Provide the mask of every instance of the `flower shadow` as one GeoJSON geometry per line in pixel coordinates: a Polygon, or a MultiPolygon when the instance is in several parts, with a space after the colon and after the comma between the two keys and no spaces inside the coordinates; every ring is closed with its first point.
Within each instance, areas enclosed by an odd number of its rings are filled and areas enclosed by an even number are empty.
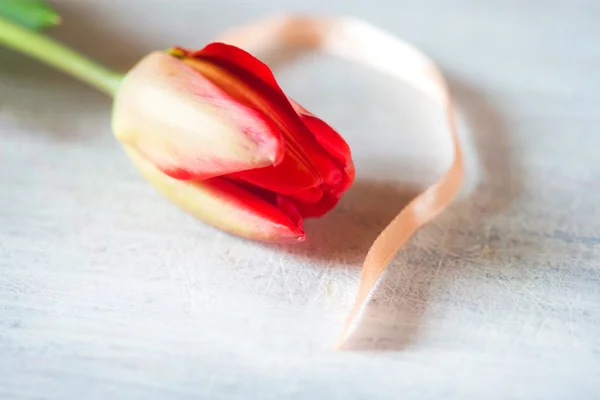
{"type": "Polygon", "coordinates": [[[305,254],[318,261],[335,261],[360,267],[369,248],[378,235],[403,207],[407,205],[418,193],[418,189],[407,185],[402,185],[397,182],[389,181],[357,180],[345,194],[339,205],[331,212],[322,218],[306,221],[307,242],[286,249],[305,254]]]}

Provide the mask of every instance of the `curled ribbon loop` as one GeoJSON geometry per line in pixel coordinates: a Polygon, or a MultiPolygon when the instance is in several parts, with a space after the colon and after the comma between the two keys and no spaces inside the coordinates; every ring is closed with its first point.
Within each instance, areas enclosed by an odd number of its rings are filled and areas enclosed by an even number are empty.
{"type": "Polygon", "coordinates": [[[366,66],[412,85],[441,105],[446,113],[449,131],[453,145],[454,157],[452,164],[442,177],[413,200],[394,218],[373,243],[364,262],[359,290],[355,302],[348,315],[338,341],[337,348],[344,342],[380,276],[395,255],[416,231],[434,218],[448,206],[459,191],[463,173],[462,154],[455,126],[452,101],[445,79],[435,64],[426,56],[409,44],[378,28],[358,19],[345,17],[325,17],[282,15],[261,20],[226,32],[218,40],[244,49],[250,52],[270,52],[290,48],[322,51],[366,66]]]}

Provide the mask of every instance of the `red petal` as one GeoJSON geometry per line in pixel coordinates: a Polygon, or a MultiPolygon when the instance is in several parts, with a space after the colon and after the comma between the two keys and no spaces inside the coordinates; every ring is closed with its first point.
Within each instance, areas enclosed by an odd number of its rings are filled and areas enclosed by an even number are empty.
{"type": "Polygon", "coordinates": [[[344,191],[353,183],[355,175],[354,165],[352,161],[351,151],[346,141],[330,126],[322,120],[315,116],[289,97],[288,99],[300,117],[320,145],[333,157],[337,160],[345,173],[344,181],[341,190],[344,191]]]}
{"type": "Polygon", "coordinates": [[[340,199],[342,192],[332,191],[326,191],[318,203],[312,204],[300,203],[296,203],[297,211],[304,217],[319,217],[329,212],[332,208],[336,206],[340,199]]]}
{"type": "Polygon", "coordinates": [[[237,47],[217,42],[208,45],[199,51],[191,52],[181,49],[188,57],[207,57],[219,59],[234,64],[240,69],[248,71],[277,91],[279,95],[285,97],[284,93],[279,86],[272,72],[268,66],[247,52],[237,47]]]}
{"type": "Polygon", "coordinates": [[[343,178],[339,169],[323,151],[312,143],[303,143],[302,154],[298,154],[291,149],[287,151],[283,160],[279,165],[240,172],[231,175],[266,189],[292,197],[297,200],[308,203],[316,203],[322,195],[321,185],[337,186],[342,182],[343,178]],[[308,159],[304,161],[300,160],[301,156],[308,159]]]}
{"type": "MultiPolygon", "coordinates": [[[[260,239],[280,242],[298,242],[305,239],[305,234],[302,227],[302,219],[298,211],[292,203],[284,199],[276,198],[276,204],[272,204],[261,196],[246,189],[235,182],[228,179],[219,177],[197,183],[207,188],[216,196],[221,197],[222,201],[231,204],[235,204],[239,208],[245,210],[262,220],[260,227],[256,226],[257,232],[255,235],[263,235],[260,239]]],[[[244,221],[239,221],[240,225],[244,221]]]]}
{"type": "Polygon", "coordinates": [[[302,120],[309,129],[316,139],[331,155],[344,164],[351,163],[351,151],[346,141],[341,136],[341,135],[325,122],[308,111],[292,99],[288,98],[289,101],[302,120]]]}
{"type": "Polygon", "coordinates": [[[276,204],[279,210],[281,210],[294,224],[297,227],[301,230],[303,229],[303,222],[302,217],[296,206],[292,200],[284,196],[277,194],[276,199],[276,204]]]}
{"type": "Polygon", "coordinates": [[[319,181],[311,171],[305,168],[302,164],[298,163],[291,157],[286,156],[280,164],[275,167],[271,167],[249,170],[229,175],[265,189],[291,197],[303,202],[313,203],[318,201],[322,194],[319,181]]]}

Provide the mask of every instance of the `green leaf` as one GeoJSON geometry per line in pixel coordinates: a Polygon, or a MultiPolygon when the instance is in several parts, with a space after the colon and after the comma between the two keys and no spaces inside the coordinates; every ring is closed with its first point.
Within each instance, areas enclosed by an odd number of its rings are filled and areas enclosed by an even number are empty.
{"type": "Polygon", "coordinates": [[[0,15],[32,30],[39,30],[54,26],[60,23],[61,19],[58,13],[44,0],[0,0],[0,15]]]}

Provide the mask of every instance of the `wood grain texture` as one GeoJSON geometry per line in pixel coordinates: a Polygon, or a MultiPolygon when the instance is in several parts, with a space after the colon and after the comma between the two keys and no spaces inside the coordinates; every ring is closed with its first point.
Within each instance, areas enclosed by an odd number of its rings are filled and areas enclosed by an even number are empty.
{"type": "Polygon", "coordinates": [[[439,219],[420,232],[394,261],[347,347],[361,351],[335,352],[330,349],[357,287],[360,264],[373,238],[397,210],[448,164],[442,122],[429,103],[410,90],[362,69],[325,58],[310,59],[275,70],[287,91],[342,132],[355,150],[358,181],[333,214],[308,224],[309,243],[294,248],[264,246],[231,237],[200,224],[167,203],[141,179],[109,133],[110,101],[68,78],[13,53],[0,49],[0,399],[595,399],[600,393],[600,127],[600,3],[593,1],[356,1],[279,0],[192,2],[62,0],[56,3],[66,22],[53,35],[109,64],[125,69],[150,50],[179,45],[198,48],[229,26],[278,10],[304,10],[360,16],[420,46],[444,68],[460,107],[461,132],[468,150],[469,175],[463,196],[439,219]]]}

